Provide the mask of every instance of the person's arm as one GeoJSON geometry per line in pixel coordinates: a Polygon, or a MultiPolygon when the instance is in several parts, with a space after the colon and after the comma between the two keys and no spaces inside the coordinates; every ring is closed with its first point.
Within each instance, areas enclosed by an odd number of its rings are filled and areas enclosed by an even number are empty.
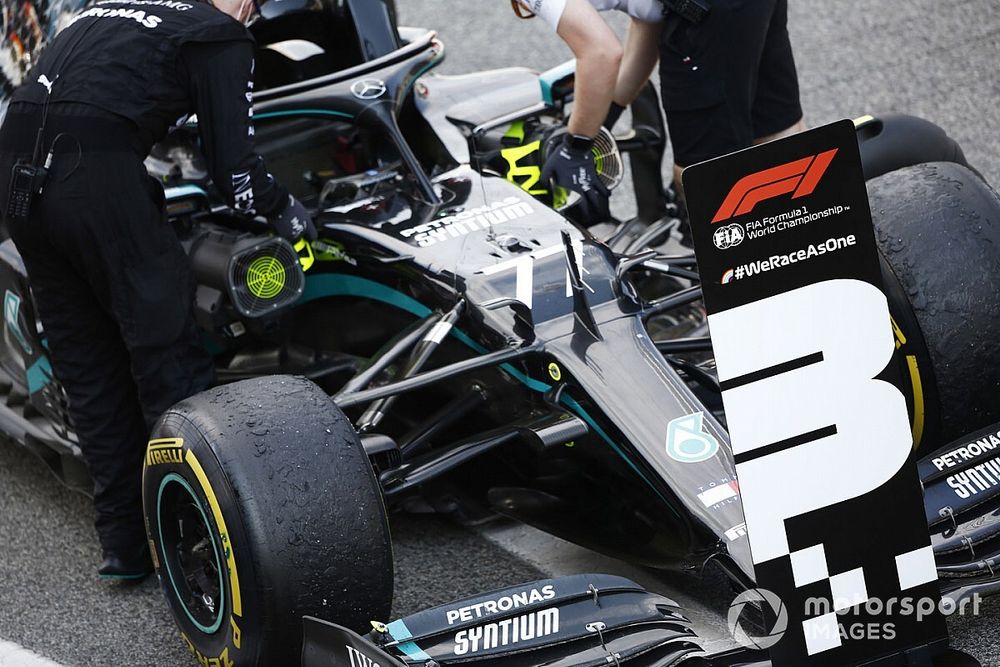
{"type": "Polygon", "coordinates": [[[252,97],[253,59],[253,43],[248,40],[210,43],[188,43],[182,49],[182,63],[188,78],[210,176],[225,199],[235,209],[249,215],[258,215],[273,219],[289,206],[289,192],[266,171],[263,159],[256,153],[253,142],[252,97]]]}
{"type": "Polygon", "coordinates": [[[651,23],[632,18],[625,40],[624,53],[618,76],[612,102],[625,108],[634,101],[648,81],[659,59],[659,40],[663,22],[651,23]]]}
{"type": "Polygon", "coordinates": [[[571,134],[592,137],[596,135],[607,115],[618,79],[623,50],[616,34],[587,0],[566,0],[566,5],[558,24],[557,33],[566,43],[574,54],[577,60],[573,111],[567,125],[571,134]]]}

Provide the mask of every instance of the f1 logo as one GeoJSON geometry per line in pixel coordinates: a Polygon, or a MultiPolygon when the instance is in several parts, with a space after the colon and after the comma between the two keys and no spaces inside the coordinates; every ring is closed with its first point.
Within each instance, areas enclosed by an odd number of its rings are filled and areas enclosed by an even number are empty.
{"type": "Polygon", "coordinates": [[[742,178],[734,185],[711,221],[713,224],[750,212],[760,202],[791,193],[793,199],[808,195],[813,192],[838,150],[834,149],[751,174],[742,178]]]}

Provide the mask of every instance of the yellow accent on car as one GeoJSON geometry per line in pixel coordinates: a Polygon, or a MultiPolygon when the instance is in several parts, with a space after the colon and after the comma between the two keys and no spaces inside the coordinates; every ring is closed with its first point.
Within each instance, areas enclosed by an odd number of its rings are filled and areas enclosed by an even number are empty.
{"type": "Polygon", "coordinates": [[[865,114],[853,120],[855,127],[860,127],[868,123],[875,121],[875,118],[869,114],[865,114]]]}
{"type": "Polygon", "coordinates": [[[307,272],[313,265],[315,261],[315,256],[312,246],[304,237],[295,243],[294,248],[298,255],[300,264],[302,268],[303,272],[307,272]]]}
{"type": "Polygon", "coordinates": [[[343,244],[332,241],[316,241],[311,244],[315,261],[326,262],[337,262],[342,261],[350,264],[355,267],[357,263],[351,256],[347,255],[343,244]]]}
{"type": "Polygon", "coordinates": [[[557,382],[561,380],[561,370],[559,366],[555,362],[551,362],[548,366],[548,371],[550,376],[553,380],[557,382]]]}
{"type": "Polygon", "coordinates": [[[921,442],[924,428],[925,416],[925,409],[922,388],[922,383],[916,357],[913,355],[908,355],[906,359],[910,374],[914,400],[914,412],[912,428],[912,433],[914,445],[914,450],[918,448],[921,442]]]}
{"type": "Polygon", "coordinates": [[[523,142],[525,137],[525,124],[523,120],[513,122],[505,133],[503,138],[515,140],[519,142],[523,142]]]}
{"type": "Polygon", "coordinates": [[[278,259],[272,256],[262,256],[252,261],[247,270],[247,285],[249,290],[255,297],[263,299],[270,299],[279,295],[286,285],[286,270],[278,259]]]}
{"type": "Polygon", "coordinates": [[[508,170],[506,176],[507,180],[533,195],[548,193],[546,188],[536,188],[541,178],[541,167],[537,165],[528,165],[520,166],[517,162],[531,154],[541,150],[541,141],[537,140],[525,145],[501,149],[501,155],[508,164],[508,170]],[[523,179],[520,183],[517,179],[523,179]]]}
{"type": "Polygon", "coordinates": [[[190,449],[186,451],[185,459],[198,481],[212,510],[216,525],[220,533],[232,591],[233,613],[238,616],[242,616],[242,603],[238,575],[233,550],[228,537],[229,533],[217,497],[197,456],[190,449]]]}

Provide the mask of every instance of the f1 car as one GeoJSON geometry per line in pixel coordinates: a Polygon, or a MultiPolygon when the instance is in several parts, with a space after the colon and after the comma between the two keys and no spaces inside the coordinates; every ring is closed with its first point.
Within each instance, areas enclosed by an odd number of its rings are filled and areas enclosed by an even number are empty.
{"type": "MultiPolygon", "coordinates": [[[[334,664],[513,664],[580,665],[757,664],[760,655],[697,657],[691,626],[671,603],[612,576],[531,584],[382,626],[368,640],[323,622],[360,632],[388,616],[394,585],[387,511],[441,512],[470,524],[505,515],[587,547],[647,566],[697,573],[714,562],[742,588],[754,581],[694,255],[676,242],[678,224],[659,173],[666,133],[652,88],[633,105],[630,129],[603,139],[597,159],[602,176],[613,186],[630,160],[638,217],[588,229],[574,221],[574,201],[539,180],[541,164],[572,102],[572,67],[542,73],[516,68],[449,77],[432,73],[445,49],[433,31],[396,27],[391,5],[381,0],[286,0],[264,4],[257,35],[256,139],[271,171],[316,213],[319,241],[294,247],[222,205],[205,173],[193,124],[158,146],[146,165],[165,184],[168,210],[198,278],[195,312],[217,362],[218,387],[183,401],[164,415],[149,442],[143,481],[147,526],[163,590],[185,641],[200,664],[281,664],[297,656],[304,642],[312,658],[330,638],[357,643],[334,664]],[[567,625],[545,610],[594,620],[567,625]]],[[[994,249],[1000,241],[1000,201],[942,129],[914,117],[887,115],[856,121],[896,340],[896,353],[923,481],[942,590],[953,597],[998,590],[999,410],[1000,344],[990,330],[1000,294],[994,249]]],[[[0,245],[0,289],[5,290],[0,429],[37,453],[68,483],[86,490],[87,478],[63,393],[48,361],[44,330],[34,313],[28,277],[14,245],[0,245]]]]}

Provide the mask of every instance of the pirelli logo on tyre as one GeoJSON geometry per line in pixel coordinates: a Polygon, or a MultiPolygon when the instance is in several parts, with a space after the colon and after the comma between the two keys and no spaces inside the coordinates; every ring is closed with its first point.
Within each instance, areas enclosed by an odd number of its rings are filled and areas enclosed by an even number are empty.
{"type": "Polygon", "coordinates": [[[751,212],[758,203],[791,193],[793,199],[809,195],[815,190],[839,149],[832,149],[753,173],[740,179],[731,189],[712,219],[712,225],[751,212]]]}
{"type": "Polygon", "coordinates": [[[146,454],[145,462],[147,466],[152,466],[162,464],[181,464],[184,462],[183,453],[183,446],[184,442],[182,438],[164,438],[149,441],[146,454]]]}

